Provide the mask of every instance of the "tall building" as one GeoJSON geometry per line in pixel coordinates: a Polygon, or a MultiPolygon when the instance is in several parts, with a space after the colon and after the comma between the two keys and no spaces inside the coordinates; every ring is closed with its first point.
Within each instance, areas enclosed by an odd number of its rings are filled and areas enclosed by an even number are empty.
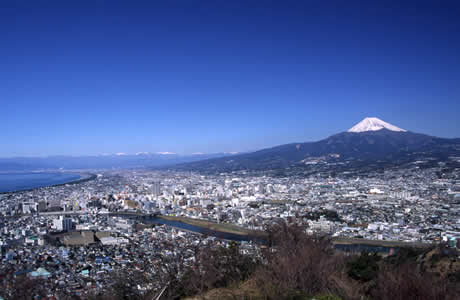
{"type": "Polygon", "coordinates": [[[37,211],[38,203],[34,202],[23,202],[22,205],[22,209],[24,214],[29,214],[37,211]]]}
{"type": "Polygon", "coordinates": [[[64,216],[60,216],[59,218],[54,220],[53,222],[53,226],[56,230],[61,231],[68,231],[72,229],[72,219],[70,218],[65,218],[64,216]]]}
{"type": "Polygon", "coordinates": [[[153,182],[152,190],[153,196],[157,198],[161,194],[160,183],[159,181],[154,181],[156,182],[153,182]]]}
{"type": "Polygon", "coordinates": [[[265,184],[263,183],[259,183],[258,188],[258,192],[262,194],[265,194],[266,190],[265,188],[265,184]]]}
{"type": "Polygon", "coordinates": [[[38,204],[37,210],[40,212],[46,211],[47,207],[47,202],[45,201],[39,201],[38,204]]]}

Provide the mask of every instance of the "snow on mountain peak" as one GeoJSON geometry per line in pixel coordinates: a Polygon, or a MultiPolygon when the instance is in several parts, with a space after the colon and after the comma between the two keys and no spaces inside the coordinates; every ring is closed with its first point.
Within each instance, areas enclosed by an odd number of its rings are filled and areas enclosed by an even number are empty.
{"type": "Polygon", "coordinates": [[[369,117],[364,119],[360,122],[348,130],[348,132],[356,132],[375,131],[380,130],[384,128],[393,131],[405,132],[406,130],[400,128],[383,121],[377,118],[373,117],[369,117]]]}

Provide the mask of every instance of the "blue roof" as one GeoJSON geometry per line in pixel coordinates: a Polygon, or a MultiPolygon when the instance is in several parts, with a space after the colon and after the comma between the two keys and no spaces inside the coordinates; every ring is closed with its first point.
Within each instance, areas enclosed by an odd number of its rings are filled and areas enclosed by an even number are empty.
{"type": "Polygon", "coordinates": [[[38,268],[37,270],[30,273],[31,276],[36,277],[48,277],[52,274],[45,269],[43,268],[38,268]]]}

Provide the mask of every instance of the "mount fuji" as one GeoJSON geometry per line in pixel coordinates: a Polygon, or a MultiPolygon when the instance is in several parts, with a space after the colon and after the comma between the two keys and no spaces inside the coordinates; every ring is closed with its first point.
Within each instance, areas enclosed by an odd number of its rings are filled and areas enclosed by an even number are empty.
{"type": "Polygon", "coordinates": [[[374,117],[369,117],[364,119],[360,122],[347,131],[350,132],[356,132],[375,131],[380,130],[385,128],[392,131],[405,132],[407,131],[374,117]]]}
{"type": "Polygon", "coordinates": [[[425,159],[439,161],[444,161],[460,156],[460,139],[440,138],[418,133],[411,132],[374,117],[366,118],[345,132],[339,133],[322,140],[314,142],[294,143],[282,145],[253,152],[223,158],[211,159],[174,166],[175,169],[208,171],[262,170],[286,168],[310,168],[312,163],[351,163],[356,162],[365,163],[385,162],[385,164],[398,164],[412,162],[425,159]]]}

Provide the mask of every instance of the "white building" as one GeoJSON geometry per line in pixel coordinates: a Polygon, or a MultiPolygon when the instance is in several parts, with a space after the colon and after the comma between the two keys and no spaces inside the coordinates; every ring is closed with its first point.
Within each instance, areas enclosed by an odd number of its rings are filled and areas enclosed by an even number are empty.
{"type": "Polygon", "coordinates": [[[53,223],[53,228],[59,231],[68,231],[72,229],[72,219],[70,218],[65,218],[64,216],[60,216],[59,218],[54,220],[53,223]]]}
{"type": "Polygon", "coordinates": [[[333,233],[335,228],[334,223],[325,219],[322,215],[318,221],[316,221],[308,220],[308,222],[309,228],[311,232],[316,232],[333,233]]]}
{"type": "Polygon", "coordinates": [[[128,239],[120,237],[102,237],[100,240],[103,245],[115,245],[126,244],[129,242],[128,239]]]}
{"type": "Polygon", "coordinates": [[[29,214],[37,211],[38,203],[34,202],[23,202],[22,205],[23,214],[29,214]]]}

